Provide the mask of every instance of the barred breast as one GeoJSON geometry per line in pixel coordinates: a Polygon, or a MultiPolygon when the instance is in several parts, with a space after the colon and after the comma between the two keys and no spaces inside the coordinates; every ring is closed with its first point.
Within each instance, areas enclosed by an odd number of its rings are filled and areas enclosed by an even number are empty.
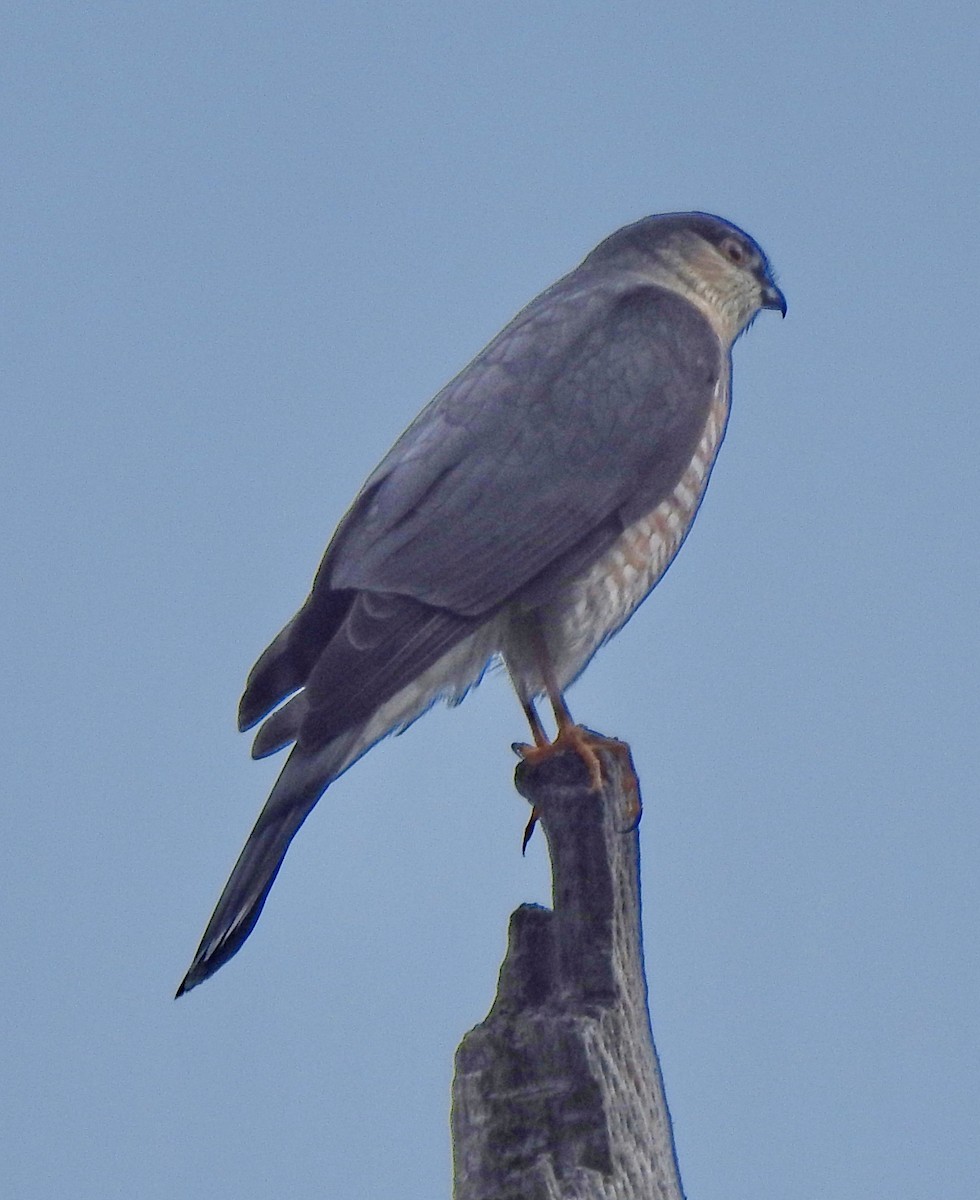
{"type": "Polygon", "coordinates": [[[614,545],[578,580],[571,585],[557,612],[548,612],[545,623],[559,687],[565,688],[581,671],[601,644],[618,631],[664,574],[679,549],[695,517],[726,428],[731,403],[727,379],[721,379],[700,440],[686,470],[669,495],[649,513],[626,529],[614,545]]]}

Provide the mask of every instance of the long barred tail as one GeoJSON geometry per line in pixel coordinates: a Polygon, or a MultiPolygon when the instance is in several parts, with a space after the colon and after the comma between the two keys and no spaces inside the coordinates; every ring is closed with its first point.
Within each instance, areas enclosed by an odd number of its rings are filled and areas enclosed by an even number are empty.
{"type": "Polygon", "coordinates": [[[364,730],[360,728],[346,733],[315,753],[306,753],[299,746],[293,749],[243,849],[222,893],[189,969],[176,994],[178,998],[212,975],[238,952],[255,926],[291,841],[325,790],[368,747],[359,746],[364,730]]]}

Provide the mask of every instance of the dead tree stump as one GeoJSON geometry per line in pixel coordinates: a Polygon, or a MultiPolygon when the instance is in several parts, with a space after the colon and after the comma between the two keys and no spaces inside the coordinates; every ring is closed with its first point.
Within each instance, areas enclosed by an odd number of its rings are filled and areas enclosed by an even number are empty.
{"type": "Polygon", "coordinates": [[[625,744],[621,754],[602,749],[603,791],[591,792],[588,769],[574,751],[558,755],[534,767],[521,763],[514,778],[519,791],[536,807],[548,842],[553,878],[553,909],[524,904],[511,915],[508,949],[500,971],[496,999],[486,1020],[465,1036],[457,1051],[452,1104],[455,1200],[683,1200],[668,1109],[649,1019],[641,940],[638,833],[627,828],[631,817],[632,764],[625,744]]]}

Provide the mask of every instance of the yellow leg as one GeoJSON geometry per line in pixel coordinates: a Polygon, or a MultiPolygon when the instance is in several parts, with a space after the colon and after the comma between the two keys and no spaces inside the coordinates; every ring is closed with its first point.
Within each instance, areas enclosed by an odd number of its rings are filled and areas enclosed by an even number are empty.
{"type": "MultiPolygon", "coordinates": [[[[592,745],[595,739],[575,723],[557,683],[551,658],[542,630],[535,615],[528,613],[526,626],[532,651],[541,681],[553,711],[557,727],[557,735],[553,742],[548,742],[532,702],[522,698],[522,704],[531,726],[534,746],[515,745],[515,749],[525,761],[536,762],[569,749],[574,750],[588,767],[593,790],[599,790],[603,782],[601,762],[592,745]]],[[[525,835],[525,847],[538,816],[534,812],[525,835]]]]}
{"type": "MultiPolygon", "coordinates": [[[[616,740],[600,738],[588,732],[574,721],[558,685],[545,638],[536,617],[529,613],[526,627],[539,675],[555,717],[557,734],[553,742],[548,741],[532,700],[522,698],[521,702],[530,725],[534,742],[533,746],[514,743],[514,748],[526,762],[535,763],[567,750],[573,750],[588,767],[592,791],[600,791],[604,782],[601,760],[596,750],[600,746],[620,755],[625,755],[629,778],[632,782],[628,831],[636,827],[642,814],[642,804],[627,745],[616,740]]],[[[539,818],[537,809],[533,808],[523,838],[522,853],[526,848],[539,818]]]]}

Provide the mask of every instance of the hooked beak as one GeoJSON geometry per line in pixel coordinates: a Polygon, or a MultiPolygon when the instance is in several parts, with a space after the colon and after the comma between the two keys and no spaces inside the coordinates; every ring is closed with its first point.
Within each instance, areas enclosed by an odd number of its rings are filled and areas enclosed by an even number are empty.
{"type": "Polygon", "coordinates": [[[784,319],[787,312],[787,302],[781,290],[770,280],[762,284],[761,293],[761,308],[779,310],[784,319]]]}

